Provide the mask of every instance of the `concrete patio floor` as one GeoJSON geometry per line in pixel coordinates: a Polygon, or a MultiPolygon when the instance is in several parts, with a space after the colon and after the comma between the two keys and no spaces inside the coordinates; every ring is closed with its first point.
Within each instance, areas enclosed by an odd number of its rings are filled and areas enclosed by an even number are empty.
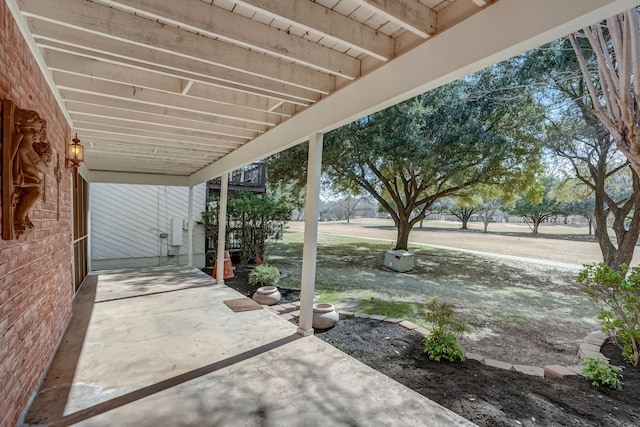
{"type": "Polygon", "coordinates": [[[100,272],[87,277],[74,302],[73,318],[41,388],[26,416],[25,425],[152,426],[469,426],[473,424],[352,358],[314,336],[300,338],[294,325],[263,309],[234,313],[222,301],[243,297],[226,286],[216,285],[210,277],[196,269],[186,267],[154,268],[100,272]]]}

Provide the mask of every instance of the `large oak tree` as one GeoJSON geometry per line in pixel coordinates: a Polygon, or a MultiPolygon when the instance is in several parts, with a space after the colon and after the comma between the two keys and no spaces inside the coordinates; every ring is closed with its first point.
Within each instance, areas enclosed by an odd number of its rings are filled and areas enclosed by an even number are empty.
{"type": "MultiPolygon", "coordinates": [[[[539,159],[537,124],[541,123],[540,117],[531,118],[536,113],[535,103],[523,96],[512,98],[501,89],[505,80],[512,79],[511,68],[505,64],[441,87],[326,134],[323,155],[323,173],[327,181],[338,190],[367,191],[389,213],[397,228],[396,249],[407,249],[410,232],[414,225],[423,219],[433,204],[439,199],[471,191],[474,186],[502,186],[513,191],[520,191],[526,187],[530,177],[538,171],[539,159]]],[[[285,181],[294,179],[303,186],[306,174],[306,144],[278,154],[269,160],[269,176],[272,181],[285,181]]]]}

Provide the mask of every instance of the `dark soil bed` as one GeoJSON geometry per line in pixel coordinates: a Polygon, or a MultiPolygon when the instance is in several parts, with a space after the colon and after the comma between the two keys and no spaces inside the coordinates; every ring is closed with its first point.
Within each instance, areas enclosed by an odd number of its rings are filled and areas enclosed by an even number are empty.
{"type": "Polygon", "coordinates": [[[406,330],[400,326],[374,320],[353,318],[340,320],[334,328],[316,335],[355,358],[436,402],[454,411],[469,420],[482,426],[640,426],[640,371],[623,361],[617,348],[610,344],[603,346],[603,352],[614,365],[624,366],[622,391],[593,388],[587,380],[581,377],[561,378],[538,378],[514,372],[488,367],[478,362],[469,360],[462,363],[432,362],[423,351],[423,339],[420,334],[406,330]]]}
{"type": "MultiPolygon", "coordinates": [[[[252,297],[258,287],[249,284],[248,277],[252,269],[251,267],[239,266],[235,266],[234,271],[235,277],[224,281],[226,285],[246,296],[252,297]]],[[[291,303],[300,299],[300,292],[298,289],[294,289],[278,286],[281,297],[280,304],[291,303]]],[[[210,275],[211,275],[213,269],[209,267],[201,270],[210,275]]]]}

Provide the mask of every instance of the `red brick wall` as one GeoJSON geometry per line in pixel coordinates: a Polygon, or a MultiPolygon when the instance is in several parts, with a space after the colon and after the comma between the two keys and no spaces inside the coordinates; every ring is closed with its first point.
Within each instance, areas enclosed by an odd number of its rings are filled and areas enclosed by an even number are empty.
{"type": "Polygon", "coordinates": [[[26,237],[11,241],[0,240],[0,426],[14,426],[37,386],[71,315],[72,281],[70,218],[71,212],[69,171],[63,168],[63,177],[60,183],[60,220],[56,220],[56,183],[53,172],[57,152],[63,162],[65,144],[70,140],[70,129],[35,61],[5,2],[0,0],[0,98],[8,97],[20,108],[37,111],[47,122],[47,134],[54,153],[46,177],[46,201],[40,200],[35,204],[29,215],[36,229],[26,237]]]}

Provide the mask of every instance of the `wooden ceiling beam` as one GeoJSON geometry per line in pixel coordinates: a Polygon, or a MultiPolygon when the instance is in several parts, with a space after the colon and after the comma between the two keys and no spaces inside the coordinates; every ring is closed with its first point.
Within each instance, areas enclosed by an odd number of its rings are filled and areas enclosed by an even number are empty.
{"type": "Polygon", "coordinates": [[[424,39],[425,39],[436,33],[437,29],[437,14],[431,9],[421,3],[417,0],[353,0],[361,5],[373,9],[375,13],[379,14],[424,39]]]}
{"type": "Polygon", "coordinates": [[[233,149],[242,145],[242,143],[226,139],[214,138],[207,138],[162,132],[151,131],[127,127],[100,124],[92,122],[77,121],[74,124],[72,131],[79,134],[86,131],[91,131],[98,132],[105,135],[129,135],[146,137],[159,141],[172,142],[178,146],[183,142],[187,142],[200,145],[204,147],[211,146],[216,146],[233,149]]]}
{"type": "Polygon", "coordinates": [[[75,75],[55,70],[53,74],[56,83],[61,90],[72,91],[100,95],[104,97],[125,100],[134,102],[184,110],[185,111],[202,113],[223,118],[266,126],[274,126],[281,121],[281,116],[271,113],[262,112],[233,105],[224,104],[204,99],[156,91],[135,86],[105,81],[83,76],[75,75]]]}
{"type": "Polygon", "coordinates": [[[172,144],[169,140],[160,140],[142,136],[123,134],[106,133],[90,129],[82,130],[82,140],[88,150],[92,143],[99,144],[104,143],[116,145],[149,147],[150,150],[155,148],[162,149],[173,148],[177,150],[186,150],[199,153],[199,156],[206,158],[208,154],[216,155],[225,154],[231,151],[233,148],[226,147],[222,147],[211,144],[192,143],[188,142],[181,142],[178,146],[174,140],[172,144]]]}
{"type": "MultiPolygon", "coordinates": [[[[270,112],[270,98],[257,96],[228,89],[199,83],[194,85],[192,81],[185,91],[187,84],[185,80],[149,71],[136,69],[118,64],[107,63],[97,60],[58,51],[45,50],[44,55],[46,61],[51,70],[65,72],[112,82],[172,93],[178,95],[192,96],[209,100],[222,104],[233,105],[263,112],[270,112]]],[[[274,114],[285,115],[275,111],[274,114]]]]}
{"type": "Polygon", "coordinates": [[[115,7],[121,7],[154,20],[170,23],[210,37],[239,45],[247,49],[252,49],[268,54],[284,58],[321,71],[325,73],[341,76],[351,80],[360,76],[360,63],[357,59],[311,41],[266,25],[243,16],[200,1],[180,2],[173,0],[120,0],[104,2],[115,7]]]}
{"type": "Polygon", "coordinates": [[[258,132],[239,129],[234,129],[217,125],[204,121],[187,120],[166,115],[159,115],[143,112],[84,103],[73,101],[67,101],[65,104],[70,114],[78,113],[100,117],[122,119],[135,123],[154,124],[158,124],[179,129],[186,129],[199,130],[225,136],[229,136],[242,138],[248,141],[257,136],[258,132]]]}
{"type": "Polygon", "coordinates": [[[88,33],[79,41],[61,26],[49,22],[31,21],[40,29],[40,34],[33,36],[42,49],[53,50],[93,59],[106,63],[118,64],[139,70],[146,70],[191,81],[191,80],[244,93],[262,96],[281,101],[307,106],[318,100],[323,91],[313,91],[277,82],[248,74],[236,72],[199,61],[179,57],[167,53],[154,51],[115,40],[110,40],[88,33]],[[108,48],[108,53],[103,50],[108,48]]]}
{"type": "Polygon", "coordinates": [[[321,5],[310,1],[286,0],[233,0],[237,3],[265,14],[275,19],[283,20],[289,24],[307,31],[318,33],[329,39],[365,53],[381,61],[386,61],[393,58],[395,51],[393,39],[369,27],[341,14],[328,9],[321,5]]]}
{"type": "Polygon", "coordinates": [[[205,131],[186,128],[178,128],[165,125],[159,122],[155,123],[147,123],[120,118],[100,116],[78,112],[69,112],[75,124],[86,123],[92,123],[98,125],[102,125],[113,126],[123,128],[135,127],[135,129],[161,133],[174,136],[177,138],[188,137],[195,137],[213,141],[224,141],[240,145],[249,141],[245,138],[242,138],[205,131]]]}
{"type": "MultiPolygon", "coordinates": [[[[81,40],[85,32],[99,35],[131,44],[166,52],[182,57],[198,60],[230,69],[309,89],[333,85],[334,78],[330,75],[237,46],[154,21],[119,10],[83,0],[57,0],[53,2],[37,0],[19,0],[24,15],[28,17],[57,23],[66,27],[69,32],[74,33],[77,39],[81,40]]],[[[33,33],[38,35],[37,26],[33,26],[33,33]]]]}
{"type": "Polygon", "coordinates": [[[91,93],[77,92],[61,89],[60,92],[65,101],[72,101],[95,105],[121,109],[126,111],[147,113],[160,116],[167,116],[187,120],[192,120],[209,123],[228,128],[230,134],[234,134],[235,129],[245,130],[260,133],[264,133],[269,127],[241,121],[227,119],[209,115],[209,114],[183,110],[159,105],[147,104],[142,104],[137,102],[113,98],[91,93]]]}

